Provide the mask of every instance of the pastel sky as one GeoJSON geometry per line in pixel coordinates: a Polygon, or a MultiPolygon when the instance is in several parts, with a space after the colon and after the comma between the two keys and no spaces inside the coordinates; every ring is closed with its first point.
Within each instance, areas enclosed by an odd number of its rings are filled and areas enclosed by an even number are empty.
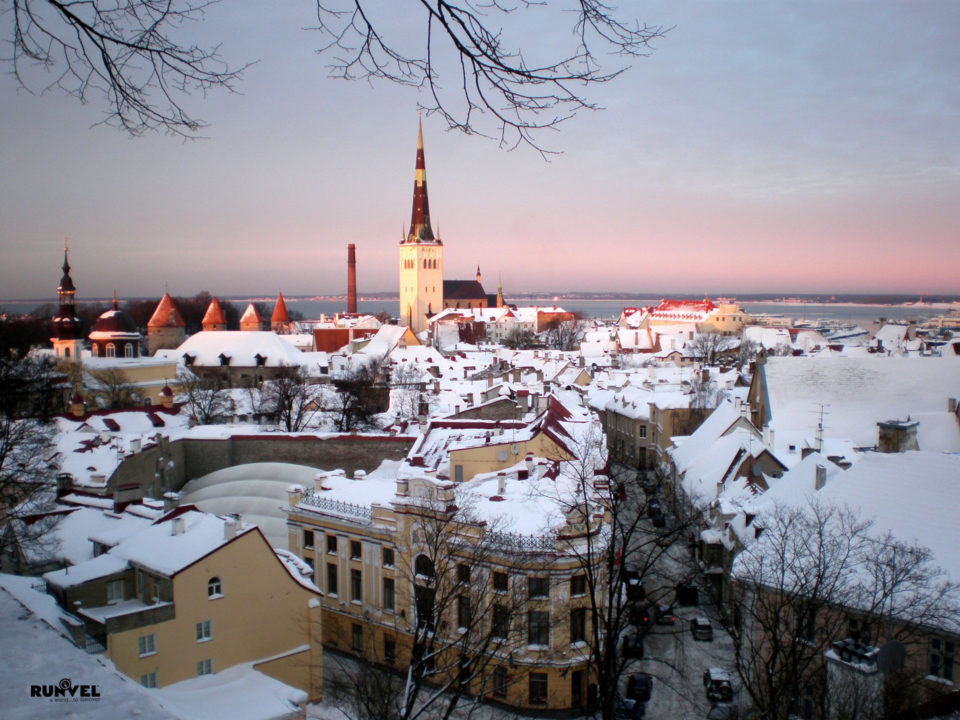
{"type": "MultiPolygon", "coordinates": [[[[423,117],[431,216],[444,241],[446,278],[471,278],[479,263],[489,292],[501,275],[506,292],[588,290],[655,292],[857,292],[960,293],[960,4],[954,0],[910,2],[665,0],[624,2],[621,13],[673,28],[651,55],[590,96],[606,109],[582,113],[543,142],[563,152],[546,162],[530,150],[500,151],[495,142],[446,131],[439,117],[423,117]]],[[[397,290],[397,244],[409,220],[417,129],[416,90],[330,79],[316,34],[302,29],[315,23],[311,0],[277,3],[231,0],[213,9],[196,32],[223,42],[222,52],[230,61],[260,60],[246,71],[239,93],[189,98],[190,109],[210,123],[206,140],[187,142],[160,134],[133,139],[97,123],[102,109],[56,93],[27,95],[8,74],[0,76],[4,123],[0,124],[0,298],[52,298],[59,276],[63,238],[68,237],[79,296],[158,296],[166,287],[174,294],[337,294],[345,292],[346,245],[357,244],[359,292],[397,290]]]]}

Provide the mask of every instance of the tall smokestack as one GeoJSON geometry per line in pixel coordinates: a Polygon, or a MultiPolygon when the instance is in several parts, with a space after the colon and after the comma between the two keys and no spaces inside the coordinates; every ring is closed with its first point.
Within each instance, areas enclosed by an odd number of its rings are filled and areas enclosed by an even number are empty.
{"type": "Polygon", "coordinates": [[[348,267],[347,290],[347,312],[353,314],[357,314],[356,281],[356,263],[355,244],[348,244],[348,267]]]}

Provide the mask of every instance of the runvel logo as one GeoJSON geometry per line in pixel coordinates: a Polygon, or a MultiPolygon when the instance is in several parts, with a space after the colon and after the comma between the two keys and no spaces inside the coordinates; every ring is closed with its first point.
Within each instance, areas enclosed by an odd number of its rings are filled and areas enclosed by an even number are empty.
{"type": "Polygon", "coordinates": [[[36,698],[48,698],[55,702],[82,701],[97,701],[101,698],[98,685],[80,684],[74,685],[69,678],[63,678],[56,684],[30,685],[30,696],[36,698]]]}

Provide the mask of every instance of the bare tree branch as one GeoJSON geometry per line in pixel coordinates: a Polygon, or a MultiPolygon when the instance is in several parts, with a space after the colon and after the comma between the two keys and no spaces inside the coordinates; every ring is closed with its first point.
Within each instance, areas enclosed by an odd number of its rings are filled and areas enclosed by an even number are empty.
{"type": "Polygon", "coordinates": [[[441,115],[450,127],[466,133],[497,137],[501,146],[512,149],[523,143],[542,153],[550,152],[538,141],[539,131],[551,129],[583,109],[597,109],[584,92],[586,88],[613,80],[627,68],[623,65],[604,71],[597,55],[601,52],[629,59],[649,55],[653,42],[665,34],[663,27],[623,21],[614,14],[614,8],[599,0],[578,0],[571,9],[573,40],[550,36],[552,55],[544,60],[528,64],[523,51],[506,40],[507,26],[525,28],[527,38],[544,12],[560,12],[544,3],[522,0],[509,4],[498,1],[454,3],[444,0],[419,0],[419,20],[423,25],[422,39],[413,50],[405,48],[398,37],[387,37],[382,30],[390,21],[377,17],[369,0],[317,0],[318,29],[327,42],[317,51],[332,57],[331,75],[345,79],[380,79],[424,90],[423,110],[441,115]],[[456,78],[456,82],[445,87],[442,78],[456,78]]]}
{"type": "Polygon", "coordinates": [[[38,65],[54,78],[43,89],[58,88],[85,102],[102,93],[107,108],[102,123],[115,126],[136,137],[150,130],[160,130],[184,137],[193,137],[205,124],[187,111],[182,101],[194,91],[204,95],[214,87],[231,91],[246,65],[232,70],[221,57],[219,45],[207,48],[181,41],[184,23],[202,20],[206,8],[217,0],[12,0],[10,10],[13,21],[12,53],[7,59],[19,84],[28,91],[37,84],[29,69],[38,65]]]}

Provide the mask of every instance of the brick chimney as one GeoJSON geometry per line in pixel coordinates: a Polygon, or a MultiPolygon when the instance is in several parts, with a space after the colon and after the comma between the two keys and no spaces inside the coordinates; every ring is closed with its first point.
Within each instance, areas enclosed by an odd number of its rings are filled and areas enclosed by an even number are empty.
{"type": "Polygon", "coordinates": [[[348,244],[348,266],[347,289],[347,312],[353,314],[357,314],[356,279],[356,263],[355,244],[348,244]]]}

